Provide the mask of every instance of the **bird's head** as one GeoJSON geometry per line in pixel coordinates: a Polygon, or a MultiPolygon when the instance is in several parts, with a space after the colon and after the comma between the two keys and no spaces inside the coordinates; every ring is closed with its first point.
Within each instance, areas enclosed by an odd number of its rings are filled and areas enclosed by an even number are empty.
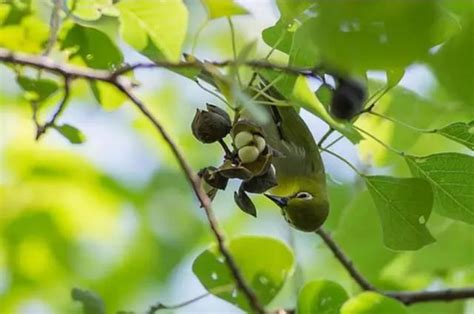
{"type": "Polygon", "coordinates": [[[315,232],[325,221],[329,212],[329,204],[326,198],[318,198],[318,196],[306,191],[300,191],[287,197],[266,194],[264,195],[279,206],[286,221],[292,226],[300,231],[309,232],[315,232]]]}

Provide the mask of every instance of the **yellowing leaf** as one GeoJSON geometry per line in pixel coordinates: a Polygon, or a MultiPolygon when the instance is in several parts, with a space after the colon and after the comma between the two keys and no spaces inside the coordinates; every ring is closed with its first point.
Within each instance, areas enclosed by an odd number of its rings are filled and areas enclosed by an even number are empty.
{"type": "Polygon", "coordinates": [[[141,52],[147,48],[149,41],[157,47],[165,58],[172,61],[177,61],[179,60],[187,29],[188,17],[187,9],[181,0],[163,0],[159,1],[149,0],[123,0],[118,3],[117,7],[120,11],[120,19],[121,23],[120,30],[122,38],[135,49],[141,52]]]}
{"type": "Polygon", "coordinates": [[[0,27],[0,46],[11,50],[32,53],[38,53],[42,51],[44,42],[48,39],[49,32],[47,24],[46,24],[38,18],[34,16],[27,16],[21,20],[21,24],[8,25],[0,27]]]}
{"type": "Polygon", "coordinates": [[[233,0],[201,0],[208,11],[209,19],[215,19],[223,17],[227,17],[235,15],[245,15],[249,13],[247,10],[238,4],[233,0]]]}

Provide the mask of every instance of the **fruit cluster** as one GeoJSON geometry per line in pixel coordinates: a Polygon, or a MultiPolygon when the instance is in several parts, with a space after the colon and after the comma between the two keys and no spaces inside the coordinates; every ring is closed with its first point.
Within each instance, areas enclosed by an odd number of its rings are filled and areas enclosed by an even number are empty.
{"type": "Polygon", "coordinates": [[[278,153],[267,144],[263,130],[250,120],[242,119],[232,123],[228,114],[223,109],[207,103],[207,111],[198,109],[192,123],[192,133],[200,141],[205,144],[218,142],[223,146],[225,151],[224,162],[218,168],[210,166],[200,170],[199,175],[202,180],[205,189],[211,199],[215,196],[218,190],[225,190],[229,179],[236,179],[241,180],[240,188],[234,194],[235,203],[246,213],[256,216],[256,209],[246,192],[255,193],[262,193],[277,185],[275,169],[272,164],[272,157],[278,153]],[[223,139],[229,135],[232,140],[232,150],[227,147],[223,139]]]}

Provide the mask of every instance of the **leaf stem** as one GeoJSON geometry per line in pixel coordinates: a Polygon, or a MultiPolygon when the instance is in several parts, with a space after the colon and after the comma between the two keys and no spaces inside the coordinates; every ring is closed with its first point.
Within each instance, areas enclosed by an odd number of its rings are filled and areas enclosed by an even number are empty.
{"type": "Polygon", "coordinates": [[[361,177],[365,177],[365,175],[358,170],[355,166],[346,159],[338,154],[331,151],[325,148],[321,148],[320,146],[320,150],[329,154],[333,156],[342,161],[348,166],[357,174],[361,177]]]}
{"type": "MultiPolygon", "coordinates": [[[[231,36],[232,50],[233,54],[233,58],[234,62],[237,61],[237,52],[235,34],[235,30],[231,17],[227,17],[227,20],[229,25],[231,36]]],[[[239,68],[236,68],[236,73],[237,79],[239,83],[239,86],[242,86],[241,78],[240,77],[239,68]]]]}
{"type": "Polygon", "coordinates": [[[354,128],[368,136],[378,143],[384,147],[388,150],[403,157],[405,156],[405,153],[401,151],[395,149],[385,143],[381,140],[374,136],[368,132],[355,125],[353,125],[354,128]]]}
{"type": "Polygon", "coordinates": [[[322,147],[322,145],[327,138],[335,131],[335,129],[331,127],[329,127],[328,131],[324,134],[320,140],[317,145],[320,147],[322,147]]]}
{"type": "Polygon", "coordinates": [[[421,129],[410,125],[406,123],[401,121],[376,112],[370,111],[368,113],[370,114],[386,120],[390,121],[394,123],[405,127],[417,132],[424,133],[435,133],[436,131],[436,129],[432,130],[421,129]]]}

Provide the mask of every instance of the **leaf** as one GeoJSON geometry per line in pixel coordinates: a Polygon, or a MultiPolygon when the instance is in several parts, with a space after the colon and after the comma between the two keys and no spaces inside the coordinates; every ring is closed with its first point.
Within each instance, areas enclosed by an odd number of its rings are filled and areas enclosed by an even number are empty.
{"type": "Polygon", "coordinates": [[[444,136],[463,145],[467,147],[471,150],[474,150],[474,120],[468,123],[460,122],[453,123],[440,129],[437,129],[435,132],[444,136]]]}
{"type": "Polygon", "coordinates": [[[358,131],[354,129],[350,123],[340,122],[334,120],[326,110],[324,106],[310,89],[307,80],[304,76],[299,76],[296,81],[293,91],[292,96],[293,100],[297,102],[298,105],[312,113],[320,118],[332,127],[348,138],[352,143],[357,143],[363,138],[358,131]]]}
{"type": "Polygon", "coordinates": [[[343,71],[363,71],[370,69],[404,68],[409,64],[426,55],[428,51],[435,43],[435,26],[441,16],[436,0],[419,1],[367,0],[339,1],[323,0],[318,3],[318,14],[315,20],[312,35],[307,40],[318,47],[324,61],[331,67],[343,71]]]}
{"type": "Polygon", "coordinates": [[[389,248],[397,250],[416,250],[435,241],[432,235],[426,227],[426,223],[430,216],[433,204],[433,194],[430,186],[426,180],[415,178],[399,178],[384,176],[366,176],[365,180],[369,191],[379,214],[383,230],[383,237],[385,245],[389,248]]]}
{"type": "Polygon", "coordinates": [[[140,52],[146,49],[150,40],[161,53],[165,59],[172,61],[178,61],[180,57],[183,43],[186,35],[188,20],[188,12],[185,6],[181,0],[163,0],[159,1],[149,0],[123,0],[116,5],[120,12],[120,32],[124,41],[140,52]]]}
{"type": "Polygon", "coordinates": [[[27,17],[22,18],[20,24],[13,24],[0,27],[0,47],[6,48],[15,51],[30,53],[40,53],[43,49],[43,44],[48,40],[49,30],[48,25],[43,22],[42,20],[37,17],[32,15],[25,16],[27,17]]]}
{"type": "Polygon", "coordinates": [[[113,0],[68,0],[68,7],[70,11],[74,5],[74,16],[79,18],[83,20],[90,21],[98,20],[103,14],[111,16],[118,16],[118,11],[113,6],[113,0]]]}
{"type": "Polygon", "coordinates": [[[89,67],[97,69],[105,69],[112,70],[122,64],[123,60],[123,56],[120,50],[110,38],[104,33],[96,29],[75,24],[67,33],[61,45],[61,49],[67,49],[71,51],[69,58],[72,59],[78,57],[85,64],[89,67]]]}
{"type": "Polygon", "coordinates": [[[113,85],[104,82],[96,81],[90,82],[90,86],[95,98],[99,103],[105,110],[110,111],[114,110],[120,107],[127,99],[127,97],[113,85]]]}
{"type": "Polygon", "coordinates": [[[423,157],[406,156],[405,159],[413,175],[423,178],[429,181],[434,192],[434,196],[435,204],[434,209],[440,214],[449,218],[462,221],[470,224],[474,224],[474,171],[474,157],[457,153],[442,153],[423,157]]]}
{"type": "Polygon", "coordinates": [[[327,84],[323,84],[316,90],[315,94],[318,99],[324,106],[327,111],[330,106],[331,100],[333,92],[333,90],[331,86],[327,84]]]}
{"type": "Polygon", "coordinates": [[[257,216],[256,208],[249,196],[246,194],[243,188],[239,188],[238,192],[234,192],[234,200],[235,202],[242,211],[255,217],[257,216]]]}
{"type": "Polygon", "coordinates": [[[474,86],[474,78],[472,74],[474,71],[474,59],[472,58],[474,43],[474,19],[471,13],[471,18],[465,21],[462,26],[462,31],[445,43],[430,61],[430,63],[439,82],[457,99],[462,101],[468,106],[472,107],[474,104],[474,93],[472,93],[472,86],[474,86]]]}
{"type": "Polygon", "coordinates": [[[277,0],[276,3],[280,12],[282,20],[286,22],[292,22],[294,18],[296,18],[303,14],[306,11],[312,7],[316,7],[314,0],[277,0]]]}
{"type": "Polygon", "coordinates": [[[75,144],[80,144],[84,142],[86,138],[85,137],[85,136],[80,130],[73,126],[68,124],[62,124],[64,125],[54,127],[59,133],[69,140],[70,143],[75,144]]]}
{"type": "MultiPolygon", "coordinates": [[[[61,49],[67,49],[71,51],[69,59],[78,58],[80,62],[91,68],[113,70],[119,67],[123,62],[123,56],[121,51],[111,39],[104,33],[94,28],[84,27],[76,23],[68,32],[62,43],[61,49]]],[[[99,103],[107,110],[112,110],[117,108],[124,103],[126,97],[113,86],[104,82],[90,82],[90,86],[94,96],[99,103]]]]}
{"type": "Polygon", "coordinates": [[[22,87],[22,89],[30,93],[29,99],[41,102],[46,99],[53,94],[58,90],[58,85],[56,81],[48,79],[36,79],[30,78],[26,76],[18,76],[17,79],[18,84],[22,87]]]}
{"type": "Polygon", "coordinates": [[[275,49],[287,54],[291,53],[290,52],[293,39],[294,33],[288,25],[289,24],[280,19],[275,25],[267,28],[262,31],[262,38],[265,43],[271,47],[274,47],[275,49]]]}
{"type": "Polygon", "coordinates": [[[386,87],[387,88],[389,89],[394,87],[403,79],[405,72],[403,69],[391,69],[386,71],[387,82],[386,87]]]}
{"type": "Polygon", "coordinates": [[[407,310],[405,306],[400,302],[388,297],[379,294],[374,292],[364,292],[350,299],[342,306],[341,310],[341,314],[406,314],[407,310]]]}
{"type": "Polygon", "coordinates": [[[71,291],[71,296],[73,300],[77,301],[82,303],[83,309],[84,314],[106,314],[104,303],[100,296],[90,291],[78,289],[79,288],[73,288],[71,291]]]}
{"type": "Polygon", "coordinates": [[[250,13],[247,10],[238,4],[233,0],[202,0],[203,4],[206,8],[208,13],[209,19],[217,19],[223,17],[229,17],[235,15],[245,15],[250,13]]]}
{"type": "Polygon", "coordinates": [[[310,314],[314,313],[327,314],[339,314],[339,311],[342,305],[348,298],[347,292],[338,284],[334,282],[326,280],[319,280],[317,281],[312,281],[306,284],[299,293],[297,311],[300,314],[310,314]]]}
{"type": "MultiPolygon", "coordinates": [[[[228,247],[244,278],[263,305],[267,305],[278,294],[294,266],[294,256],[290,249],[282,242],[268,237],[246,236],[233,239],[228,243],[228,247]]],[[[235,286],[235,281],[230,272],[224,258],[219,252],[215,244],[198,256],[193,263],[193,271],[205,288],[216,296],[233,304],[246,311],[250,310],[246,297],[235,286]],[[228,286],[232,284],[235,288],[229,292],[214,293],[212,290],[218,287],[228,286]]]]}

